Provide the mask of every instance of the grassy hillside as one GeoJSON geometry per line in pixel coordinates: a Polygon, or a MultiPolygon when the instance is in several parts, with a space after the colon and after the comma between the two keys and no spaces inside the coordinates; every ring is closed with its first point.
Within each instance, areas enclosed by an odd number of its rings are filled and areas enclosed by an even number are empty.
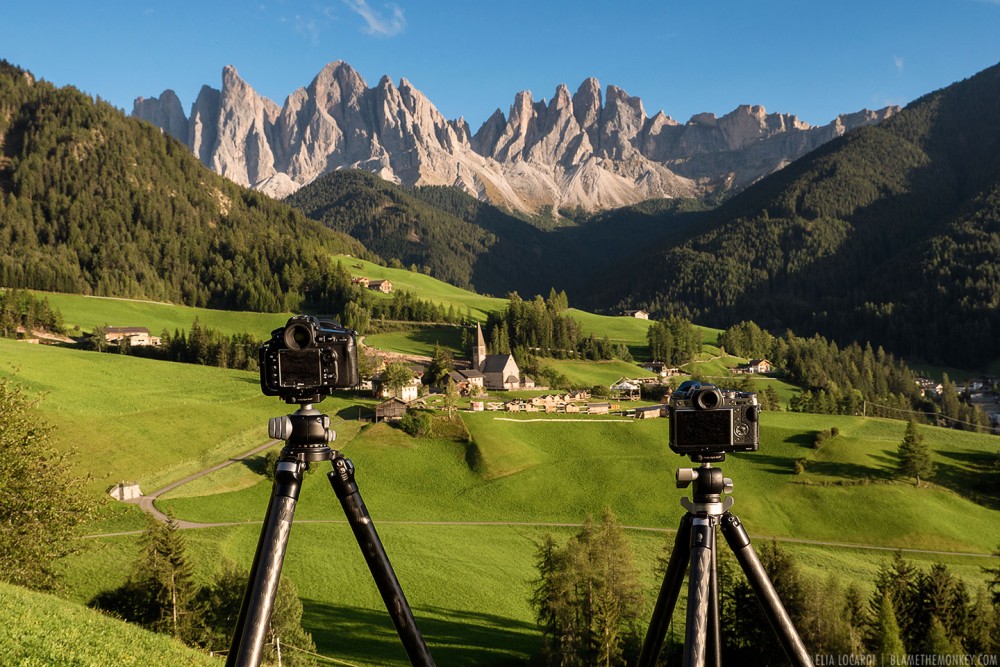
{"type": "Polygon", "coordinates": [[[75,450],[80,472],[91,474],[93,488],[101,490],[123,479],[140,483],[145,492],[267,441],[267,419],[272,413],[284,414],[284,405],[261,395],[256,375],[244,372],[31,345],[0,338],[0,376],[14,376],[15,381],[43,397],[40,408],[42,417],[55,425],[54,442],[75,450]]]}
{"type": "Polygon", "coordinates": [[[3,621],[0,625],[0,664],[11,666],[38,667],[57,665],[112,665],[142,667],[153,665],[219,666],[220,661],[187,647],[167,636],[151,632],[109,617],[73,602],[0,583],[0,605],[3,621]]]}
{"type": "Polygon", "coordinates": [[[205,326],[219,330],[227,334],[251,333],[261,339],[266,338],[273,329],[283,325],[291,313],[262,313],[239,311],[226,311],[147,301],[51,292],[36,292],[37,296],[46,298],[52,306],[60,311],[68,329],[78,326],[84,331],[91,331],[96,326],[145,326],[155,336],[162,331],[189,330],[196,317],[205,326]]]}
{"type": "MultiPolygon", "coordinates": [[[[357,400],[337,395],[319,406],[334,418],[338,447],[355,461],[360,489],[439,665],[498,665],[526,659],[539,644],[529,603],[535,549],[547,531],[564,540],[581,519],[611,506],[627,527],[643,578],[648,615],[658,586],[652,565],[682,514],[672,472],[687,461],[668,451],[666,420],[626,423],[595,419],[538,422],[491,413],[463,415],[472,443],[441,436],[416,440],[385,424],[364,426],[355,421],[357,400]]],[[[832,571],[868,586],[879,563],[894,548],[989,554],[1000,542],[1000,502],[996,474],[989,467],[997,447],[993,437],[922,427],[939,467],[930,487],[918,488],[894,476],[894,454],[905,424],[882,420],[766,412],[760,452],[734,456],[721,467],[735,480],[735,509],[756,541],[778,536],[818,578],[832,571]],[[810,447],[816,431],[836,426],[841,433],[817,450],[810,447]],[[807,472],[793,475],[794,461],[807,458],[807,472]],[[868,545],[863,547],[830,546],[826,542],[868,545]]],[[[265,418],[285,412],[285,405],[260,397],[253,374],[0,342],[0,356],[22,366],[17,377],[33,391],[51,390],[43,405],[45,417],[58,423],[59,442],[79,448],[78,469],[91,472],[113,466],[117,475],[141,478],[152,488],[261,442],[265,418]]],[[[323,653],[360,665],[407,664],[371,579],[324,474],[306,475],[284,573],[295,580],[305,603],[305,623],[323,653]]],[[[257,461],[231,466],[171,493],[157,504],[182,519],[234,524],[191,531],[186,536],[203,578],[226,557],[249,566],[270,490],[257,461]]],[[[67,564],[67,595],[80,602],[121,581],[139,550],[137,535],[120,535],[88,540],[88,551],[67,564]]],[[[920,564],[941,559],[968,582],[981,581],[983,557],[906,553],[920,564]]]]}

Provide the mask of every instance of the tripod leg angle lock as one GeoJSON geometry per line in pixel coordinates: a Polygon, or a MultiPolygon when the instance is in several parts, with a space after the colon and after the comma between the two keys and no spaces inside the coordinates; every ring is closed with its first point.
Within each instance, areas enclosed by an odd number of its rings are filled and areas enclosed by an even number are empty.
{"type": "Polygon", "coordinates": [[[310,462],[331,461],[334,469],[326,475],[339,500],[411,663],[416,666],[433,667],[434,662],[420,632],[363,501],[354,478],[354,467],[351,461],[328,445],[335,440],[335,433],[329,429],[330,418],[304,403],[295,413],[269,420],[270,437],[287,441],[276,465],[272,492],[226,663],[227,667],[257,667],[260,662],[303,475],[310,462]]]}
{"type": "Polygon", "coordinates": [[[731,512],[733,498],[721,496],[732,492],[733,483],[709,463],[703,463],[699,469],[682,468],[677,471],[677,486],[681,489],[693,484],[692,499],[682,498],[681,505],[688,511],[681,519],[667,568],[637,664],[641,667],[654,667],[663,644],[673,611],[681,589],[686,569],[690,565],[683,664],[687,667],[719,666],[721,657],[715,527],[720,526],[726,541],[736,557],[791,662],[798,667],[806,667],[813,664],[804,645],[751,545],[749,537],[738,517],[731,512]]]}

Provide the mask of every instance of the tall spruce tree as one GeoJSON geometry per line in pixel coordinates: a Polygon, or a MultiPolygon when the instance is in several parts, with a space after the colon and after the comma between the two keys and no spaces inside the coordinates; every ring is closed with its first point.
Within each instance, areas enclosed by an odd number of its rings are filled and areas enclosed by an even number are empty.
{"type": "Polygon", "coordinates": [[[919,487],[921,477],[928,478],[933,472],[933,464],[928,446],[923,441],[923,436],[918,431],[915,421],[910,420],[906,428],[903,439],[898,447],[899,463],[899,469],[901,474],[915,479],[915,484],[919,487]]]}
{"type": "Polygon", "coordinates": [[[611,510],[605,510],[599,527],[588,517],[581,530],[561,550],[549,535],[535,556],[539,574],[531,600],[543,633],[543,658],[546,664],[562,667],[623,665],[638,643],[637,623],[641,613],[641,595],[629,545],[611,510]]]}
{"type": "Polygon", "coordinates": [[[870,651],[875,655],[880,657],[880,664],[905,664],[905,657],[906,653],[894,610],[894,605],[888,593],[882,596],[877,605],[868,644],[870,651]]]}

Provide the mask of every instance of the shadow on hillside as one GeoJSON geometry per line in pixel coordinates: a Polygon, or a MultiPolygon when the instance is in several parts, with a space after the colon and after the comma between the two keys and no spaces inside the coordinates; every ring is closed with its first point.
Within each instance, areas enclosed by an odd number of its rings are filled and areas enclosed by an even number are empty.
{"type": "Polygon", "coordinates": [[[992,509],[1000,509],[1000,467],[998,467],[998,455],[968,450],[954,451],[938,452],[938,454],[949,462],[936,461],[934,473],[931,478],[933,482],[949,489],[977,504],[992,509]]]}
{"type": "Polygon", "coordinates": [[[335,416],[343,420],[348,421],[361,420],[368,421],[372,420],[375,414],[371,408],[365,405],[356,404],[345,407],[335,413],[335,416]]]}
{"type": "Polygon", "coordinates": [[[755,464],[763,464],[767,466],[766,471],[774,473],[791,475],[795,473],[793,471],[795,458],[790,457],[786,457],[763,454],[759,451],[749,455],[755,464]]]}
{"type": "MultiPolygon", "coordinates": [[[[433,607],[421,607],[413,610],[419,628],[437,665],[523,665],[538,648],[541,638],[535,625],[486,613],[433,607]],[[429,612],[436,617],[428,618],[429,612]]],[[[310,631],[320,653],[348,661],[408,664],[407,656],[388,614],[383,610],[378,611],[340,606],[304,599],[303,626],[310,631]]]]}
{"type": "Polygon", "coordinates": [[[808,432],[796,433],[795,435],[785,438],[784,442],[792,444],[809,449],[813,449],[817,431],[810,431],[808,432]]]}
{"type": "Polygon", "coordinates": [[[860,464],[845,462],[819,461],[812,460],[808,464],[807,468],[810,473],[852,481],[873,480],[890,480],[894,478],[893,471],[884,467],[868,466],[860,464]]]}

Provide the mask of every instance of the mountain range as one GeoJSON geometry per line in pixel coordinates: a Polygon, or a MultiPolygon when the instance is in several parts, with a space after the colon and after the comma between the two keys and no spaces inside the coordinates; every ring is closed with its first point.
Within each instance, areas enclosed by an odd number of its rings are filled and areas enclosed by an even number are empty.
{"type": "Polygon", "coordinates": [[[72,88],[56,88],[0,60],[0,286],[156,299],[197,305],[275,311],[321,304],[334,313],[351,277],[328,262],[331,251],[402,262],[455,283],[500,295],[516,288],[523,296],[565,289],[575,306],[606,312],[644,306],[657,318],[678,313],[704,325],[725,326],[750,318],[778,334],[791,327],[799,336],[818,332],[842,343],[867,340],[907,359],[980,369],[1000,358],[1000,104],[1000,64],[917,100],[881,123],[849,131],[714,206],[697,199],[657,199],[592,215],[574,215],[575,224],[548,229],[448,186],[401,187],[359,170],[333,170],[281,203],[211,173],[188,148],[160,131],[72,88]]]}
{"type": "Polygon", "coordinates": [[[704,112],[681,124],[662,112],[647,117],[641,100],[610,84],[603,93],[597,79],[587,78],[573,94],[561,84],[550,100],[535,100],[528,90],[517,94],[507,116],[499,109],[473,134],[464,119],[449,120],[405,78],[396,85],[385,76],[372,89],[350,65],[339,60],[324,67],[309,85],[292,93],[281,106],[257,93],[231,65],[223,69],[221,90],[204,85],[187,116],[175,92],[166,89],[159,97],[135,99],[133,115],[152,123],[186,144],[206,166],[238,183],[281,199],[326,173],[343,168],[363,169],[403,186],[450,185],[478,198],[518,212],[609,209],[663,197],[703,197],[741,189],[850,129],[884,120],[899,109],[894,107],[841,115],[825,126],[813,127],[788,114],[767,113],[762,106],[744,105],[721,117],[704,112]]]}

